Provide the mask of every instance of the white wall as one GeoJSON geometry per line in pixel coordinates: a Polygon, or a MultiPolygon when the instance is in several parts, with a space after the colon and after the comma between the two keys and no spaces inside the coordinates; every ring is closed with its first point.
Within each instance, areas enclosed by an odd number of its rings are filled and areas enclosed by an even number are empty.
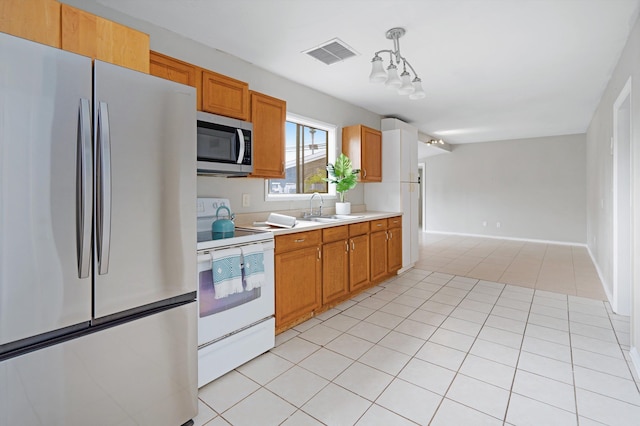
{"type": "Polygon", "coordinates": [[[594,258],[604,284],[610,295],[612,290],[613,268],[613,161],[610,148],[610,142],[613,135],[613,105],[629,77],[632,78],[631,101],[632,132],[631,137],[632,172],[632,204],[633,254],[632,258],[634,265],[632,296],[631,331],[632,356],[637,370],[640,371],[640,357],[637,352],[640,345],[640,53],[640,21],[636,20],[635,24],[622,54],[609,82],[604,90],[600,103],[593,117],[587,133],[587,229],[588,247],[594,258]]]}
{"type": "MultiPolygon", "coordinates": [[[[273,74],[219,50],[213,49],[144,21],[138,20],[98,4],[93,0],[63,0],[63,2],[149,34],[151,49],[202,67],[249,83],[249,88],[287,101],[287,111],[338,126],[337,142],[339,153],[342,127],[357,124],[362,124],[380,130],[380,116],[371,112],[273,74]]],[[[230,198],[235,213],[308,208],[308,201],[297,201],[265,202],[264,179],[250,178],[236,178],[230,179],[198,176],[198,196],[214,196],[230,198]],[[247,208],[242,207],[242,193],[251,194],[251,206],[247,208]]],[[[363,184],[354,189],[346,195],[353,204],[363,204],[364,197],[363,184]]],[[[334,201],[325,202],[325,206],[331,206],[334,201]]],[[[219,44],[224,47],[224,41],[219,44]]]]}
{"type": "Polygon", "coordinates": [[[586,156],[585,135],[562,136],[456,145],[450,154],[428,157],[420,161],[426,163],[425,180],[426,228],[430,231],[577,243],[586,243],[586,195],[585,172],[586,156]]]}

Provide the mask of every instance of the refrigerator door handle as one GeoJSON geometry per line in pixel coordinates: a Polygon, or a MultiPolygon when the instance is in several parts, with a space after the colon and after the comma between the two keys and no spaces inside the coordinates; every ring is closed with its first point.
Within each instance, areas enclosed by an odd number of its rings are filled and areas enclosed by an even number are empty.
{"type": "Polygon", "coordinates": [[[89,273],[91,258],[91,239],[93,187],[91,119],[90,102],[88,99],[80,98],[78,130],[76,178],[76,228],[78,263],[78,278],[85,278],[89,277],[89,273]]]}
{"type": "Polygon", "coordinates": [[[237,164],[242,164],[243,158],[244,160],[245,148],[245,142],[244,135],[241,129],[237,129],[238,136],[239,142],[239,151],[237,160],[237,164]]]}
{"type": "Polygon", "coordinates": [[[99,102],[98,107],[98,124],[97,133],[98,137],[97,146],[97,177],[98,181],[96,203],[97,250],[98,264],[98,273],[101,275],[108,274],[110,250],[111,224],[111,151],[108,104],[106,102],[99,102]]]}

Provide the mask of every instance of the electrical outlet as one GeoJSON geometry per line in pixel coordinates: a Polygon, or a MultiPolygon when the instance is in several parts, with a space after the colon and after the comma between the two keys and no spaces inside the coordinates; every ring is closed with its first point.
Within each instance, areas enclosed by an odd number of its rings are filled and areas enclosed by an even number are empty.
{"type": "Polygon", "coordinates": [[[501,222],[497,222],[496,224],[496,228],[500,228],[501,226],[501,222]]]}
{"type": "Polygon", "coordinates": [[[245,207],[249,207],[250,205],[250,194],[245,194],[247,193],[243,194],[242,195],[242,206],[245,207]]]}

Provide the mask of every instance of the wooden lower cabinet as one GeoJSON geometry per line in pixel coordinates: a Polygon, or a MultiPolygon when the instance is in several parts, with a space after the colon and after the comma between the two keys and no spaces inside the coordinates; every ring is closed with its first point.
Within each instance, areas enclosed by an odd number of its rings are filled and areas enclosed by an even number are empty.
{"type": "Polygon", "coordinates": [[[322,263],[320,230],[291,234],[276,237],[275,242],[276,246],[275,259],[275,291],[276,329],[298,320],[310,317],[322,304],[322,263]]]}
{"type": "Polygon", "coordinates": [[[349,252],[347,251],[348,243],[345,239],[324,244],[323,246],[322,303],[327,304],[345,297],[349,292],[349,252]]]}
{"type": "Polygon", "coordinates": [[[355,236],[349,238],[349,288],[351,292],[368,286],[370,282],[369,275],[369,235],[367,234],[355,236]]]}
{"type": "Polygon", "coordinates": [[[371,252],[371,280],[376,281],[387,275],[387,265],[388,261],[387,250],[387,231],[372,232],[370,236],[371,252]]]}
{"type": "Polygon", "coordinates": [[[395,227],[388,230],[387,251],[387,273],[396,273],[402,266],[402,227],[395,227]]]}
{"type": "Polygon", "coordinates": [[[390,218],[329,227],[319,230],[299,232],[275,236],[276,333],[279,333],[343,301],[365,289],[392,276],[401,268],[402,258],[402,239],[401,216],[390,218]]]}
{"type": "Polygon", "coordinates": [[[370,228],[371,234],[370,238],[371,250],[371,281],[377,281],[383,278],[387,273],[387,242],[388,238],[387,227],[387,219],[379,219],[370,222],[370,228]]]}

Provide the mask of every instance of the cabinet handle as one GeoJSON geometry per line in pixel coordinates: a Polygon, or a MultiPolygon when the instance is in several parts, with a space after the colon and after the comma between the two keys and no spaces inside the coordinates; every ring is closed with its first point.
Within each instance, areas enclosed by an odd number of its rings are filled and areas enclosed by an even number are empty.
{"type": "Polygon", "coordinates": [[[352,251],[355,251],[355,244],[353,240],[351,240],[351,245],[352,251]]]}
{"type": "Polygon", "coordinates": [[[367,172],[366,174],[366,169],[364,169],[362,170],[363,174],[363,178],[366,178],[367,172]]]}
{"type": "Polygon", "coordinates": [[[389,234],[389,232],[387,231],[385,231],[386,236],[386,240],[389,240],[390,239],[389,234]]]}
{"type": "Polygon", "coordinates": [[[349,252],[349,245],[348,241],[345,241],[345,248],[346,250],[344,251],[349,252]]]}
{"type": "Polygon", "coordinates": [[[322,257],[320,248],[317,248],[318,260],[321,260],[321,256],[322,257]]]}
{"type": "Polygon", "coordinates": [[[389,239],[392,239],[393,235],[392,231],[389,231],[389,239]]]}
{"type": "Polygon", "coordinates": [[[379,223],[375,226],[380,227],[383,225],[379,223]]]}
{"type": "Polygon", "coordinates": [[[301,239],[295,239],[294,242],[296,243],[300,243],[305,241],[305,239],[303,238],[301,239]]]}

